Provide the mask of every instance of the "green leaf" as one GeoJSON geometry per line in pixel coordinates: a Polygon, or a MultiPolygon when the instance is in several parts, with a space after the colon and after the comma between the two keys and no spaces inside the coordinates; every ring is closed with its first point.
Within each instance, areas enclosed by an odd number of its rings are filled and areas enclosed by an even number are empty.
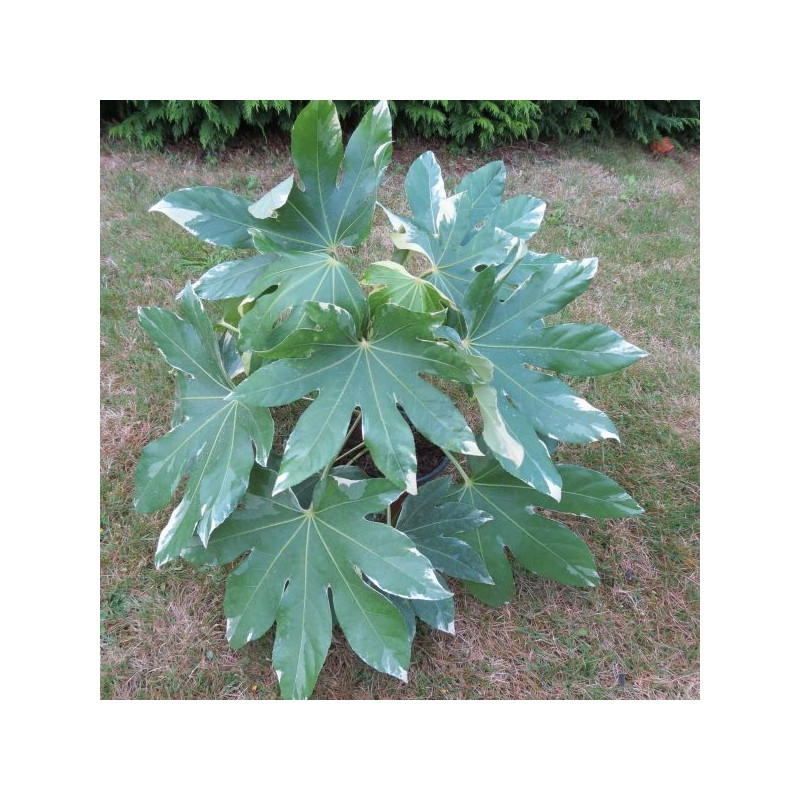
{"type": "Polygon", "coordinates": [[[251,296],[257,296],[267,290],[272,290],[257,299],[253,308],[244,315],[239,326],[241,333],[239,347],[242,352],[262,349],[276,322],[286,311],[307,301],[315,301],[333,304],[345,309],[353,316],[359,329],[366,312],[366,303],[358,282],[353,276],[348,267],[325,253],[298,253],[282,254],[269,264],[250,289],[251,296]]]}
{"type": "Polygon", "coordinates": [[[252,216],[248,209],[250,203],[247,199],[228,191],[212,187],[193,187],[178,190],[170,193],[152,207],[149,211],[159,211],[202,240],[213,245],[231,248],[253,247],[250,228],[259,226],[259,221],[252,216]]]}
{"type": "Polygon", "coordinates": [[[405,189],[409,204],[419,226],[431,233],[437,233],[442,219],[442,206],[446,199],[446,194],[440,167],[433,153],[428,151],[417,158],[410,167],[405,180],[405,189]]]}
{"type": "MultiPolygon", "coordinates": [[[[415,602],[384,593],[383,594],[401,614],[407,626],[409,642],[412,642],[416,634],[416,615],[412,603],[415,602]]],[[[373,586],[378,592],[380,590],[373,586]]]]}
{"type": "Polygon", "coordinates": [[[626,367],[646,356],[646,352],[625,341],[619,334],[607,327],[599,324],[577,324],[571,323],[543,327],[529,333],[521,347],[532,364],[540,368],[576,376],[594,376],[609,373],[626,367]]]}
{"type": "Polygon", "coordinates": [[[380,261],[372,264],[365,272],[362,278],[364,283],[378,287],[368,297],[370,311],[375,314],[382,305],[393,303],[409,310],[421,312],[437,312],[449,305],[449,301],[430,283],[408,272],[402,265],[389,261],[380,261]]]}
{"type": "Polygon", "coordinates": [[[522,196],[501,202],[505,181],[505,168],[501,161],[491,162],[465,177],[458,186],[455,195],[446,197],[440,168],[433,154],[429,152],[419,157],[412,165],[407,175],[405,187],[413,218],[406,218],[382,207],[397,234],[392,238],[397,249],[418,252],[427,259],[431,268],[423,276],[450,300],[459,305],[466,290],[476,275],[476,268],[483,266],[510,266],[525,251],[519,247],[520,239],[527,239],[538,230],[544,211],[544,202],[529,196],[522,196]]]}
{"type": "MultiPolygon", "coordinates": [[[[297,252],[280,254],[274,253],[263,254],[241,261],[225,262],[211,269],[194,286],[203,298],[218,299],[233,297],[240,298],[240,306],[247,308],[238,325],[240,331],[239,348],[241,352],[264,349],[273,337],[275,325],[286,311],[311,300],[335,304],[348,310],[360,324],[366,312],[365,302],[361,287],[347,266],[326,253],[297,252]]],[[[299,312],[292,317],[294,324],[281,326],[283,336],[298,326],[303,317],[299,312]]]]}
{"type": "Polygon", "coordinates": [[[293,251],[311,251],[328,250],[339,245],[354,246],[364,241],[371,229],[378,186],[391,156],[391,120],[387,103],[381,101],[363,119],[351,137],[344,154],[341,129],[335,107],[331,101],[313,101],[299,114],[292,130],[292,155],[303,189],[295,181],[281,207],[270,201],[270,216],[262,220],[257,227],[273,249],[293,251]]]}
{"type": "Polygon", "coordinates": [[[497,160],[486,164],[464,177],[459,184],[455,191],[455,195],[466,194],[468,201],[468,208],[466,205],[460,209],[461,213],[469,213],[469,225],[472,230],[496,210],[502,199],[506,175],[505,167],[502,161],[497,160]]]}
{"type": "Polygon", "coordinates": [[[616,337],[614,346],[625,355],[609,354],[607,334],[573,335],[558,325],[555,333],[539,324],[543,316],[556,312],[586,289],[596,270],[596,259],[580,261],[561,260],[545,264],[527,277],[505,301],[500,300],[495,270],[487,269],[476,278],[464,298],[463,311],[467,329],[463,343],[469,353],[483,357],[492,364],[492,378],[488,385],[476,391],[485,424],[484,439],[507,470],[535,488],[559,500],[561,479],[548,464],[550,457],[538,434],[571,443],[583,443],[607,438],[618,439],[617,431],[610,419],[556,378],[541,371],[554,363],[569,363],[578,368],[578,363],[611,366],[644,354],[616,337]],[[588,355],[585,349],[566,356],[562,353],[556,357],[548,346],[558,341],[564,345],[580,343],[584,349],[592,345],[602,348],[599,353],[588,355]]]}
{"type": "Polygon", "coordinates": [[[249,294],[256,281],[264,275],[269,265],[275,261],[277,254],[259,254],[246,259],[222,262],[208,270],[194,285],[194,289],[198,296],[205,299],[216,300],[245,297],[249,294]]]}
{"type": "MultiPolygon", "coordinates": [[[[509,298],[503,301],[502,313],[496,315],[508,318],[509,323],[521,316],[527,327],[534,322],[559,311],[580,295],[587,290],[597,271],[598,262],[596,258],[588,258],[580,260],[570,260],[560,256],[552,256],[544,259],[528,253],[517,263],[509,276],[509,281],[519,277],[525,278],[509,298]]],[[[495,312],[499,311],[497,304],[492,302],[495,312]]]]}
{"type": "MultiPolygon", "coordinates": [[[[405,498],[396,527],[410,537],[418,549],[438,571],[454,577],[484,583],[492,583],[491,577],[473,549],[458,537],[490,520],[490,516],[468,505],[445,498],[451,488],[451,477],[444,477],[422,485],[417,496],[410,495],[405,498]]],[[[431,627],[451,634],[455,634],[455,605],[452,597],[436,600],[407,600],[387,595],[406,619],[412,641],[416,630],[415,618],[419,617],[431,627]]]]}
{"type": "Polygon", "coordinates": [[[417,616],[433,628],[451,634],[455,634],[455,605],[453,597],[449,597],[435,601],[417,599],[411,600],[381,592],[402,615],[407,625],[409,642],[413,642],[417,627],[416,622],[417,616]]]}
{"type": "Polygon", "coordinates": [[[452,596],[438,600],[399,600],[408,604],[413,614],[421,619],[432,628],[451,634],[455,634],[455,604],[452,596]]]}
{"type": "Polygon", "coordinates": [[[561,477],[552,461],[549,449],[528,422],[507,399],[502,392],[498,401],[498,390],[490,385],[484,384],[473,387],[473,392],[481,413],[484,426],[482,433],[483,440],[508,472],[521,478],[527,483],[540,489],[558,500],[561,490],[561,477]]]}
{"type": "Polygon", "coordinates": [[[542,254],[528,250],[515,262],[507,274],[498,276],[503,282],[498,291],[498,296],[501,301],[505,301],[520,285],[537,273],[543,278],[551,277],[559,269],[564,269],[563,264],[583,264],[583,268],[577,269],[576,285],[570,287],[576,292],[559,307],[562,307],[587,289],[591,280],[596,273],[596,267],[597,259],[593,258],[573,262],[556,253],[542,254]],[[591,269],[591,263],[595,263],[595,270],[591,269]]]}
{"type": "Polygon", "coordinates": [[[545,203],[537,198],[524,195],[511,198],[500,204],[494,212],[490,220],[491,224],[525,241],[537,232],[543,219],[545,208],[545,203]]]}
{"type": "Polygon", "coordinates": [[[385,593],[381,593],[391,602],[404,618],[408,629],[409,642],[413,642],[417,627],[416,622],[417,616],[433,628],[452,635],[455,633],[455,605],[453,597],[449,597],[438,600],[410,600],[385,593]]]}
{"type": "Polygon", "coordinates": [[[330,645],[332,624],[329,591],[337,620],[353,650],[370,666],[405,680],[410,659],[409,633],[402,615],[385,596],[364,582],[366,577],[384,592],[408,599],[441,600],[451,595],[438,581],[429,561],[414,548],[411,540],[391,526],[366,520],[367,515],[381,512],[400,492],[384,479],[354,480],[329,475],[317,485],[309,509],[302,508],[291,490],[272,495],[274,472],[271,481],[252,488],[244,505],[213,533],[208,548],[221,564],[252,551],[229,577],[225,599],[228,640],[236,648],[264,634],[277,622],[273,659],[283,697],[302,698],[310,696],[330,645]]]}
{"type": "Polygon", "coordinates": [[[225,332],[219,340],[219,347],[225,373],[229,380],[233,381],[236,377],[244,372],[244,366],[236,345],[236,341],[230,333],[225,332]]]}
{"type": "Polygon", "coordinates": [[[418,550],[429,559],[436,569],[450,576],[475,582],[490,583],[491,578],[475,552],[458,537],[465,532],[473,530],[491,520],[491,516],[470,505],[447,499],[451,486],[451,477],[442,477],[422,485],[417,496],[410,495],[405,498],[396,526],[413,540],[418,550]]]}
{"type": "Polygon", "coordinates": [[[560,464],[556,466],[562,478],[562,490],[560,502],[554,501],[552,497],[534,491],[531,496],[533,505],[541,508],[568,513],[599,520],[627,518],[642,514],[643,510],[634,499],[609,477],[599,472],[576,465],[560,464]]]}
{"type": "Polygon", "coordinates": [[[156,565],[160,566],[178,555],[195,533],[206,543],[212,531],[233,511],[246,489],[253,462],[266,464],[273,437],[273,423],[268,411],[250,408],[230,396],[233,387],[227,372],[236,366],[228,352],[224,362],[212,327],[191,287],[187,286],[179,298],[183,318],[160,308],[140,309],[141,324],[168,362],[181,372],[175,422],[179,423],[168,434],[144,447],[136,471],[135,508],[141,512],[150,512],[167,505],[183,476],[191,472],[183,497],[160,536],[156,554],[156,565]]]}
{"type": "Polygon", "coordinates": [[[428,439],[443,449],[464,453],[479,453],[473,434],[455,405],[443,394],[418,376],[423,373],[468,383],[476,379],[472,370],[451,343],[439,340],[436,330],[441,316],[415,313],[391,304],[381,308],[374,319],[370,337],[360,338],[351,314],[331,304],[307,303],[304,308],[314,327],[298,329],[265,355],[274,361],[259,368],[238,386],[233,396],[250,405],[271,407],[290,403],[314,391],[319,394],[299,418],[286,446],[275,491],[291,487],[331,462],[344,443],[354,408],[362,409],[362,437],[378,468],[393,482],[416,494],[416,459],[412,433],[397,406],[401,407],[416,428],[428,439]]]}
{"type": "Polygon", "coordinates": [[[479,599],[493,606],[500,606],[514,596],[513,575],[503,549],[508,548],[521,566],[539,575],[571,586],[589,587],[598,585],[599,580],[594,559],[585,543],[565,526],[553,520],[533,513],[532,509],[544,496],[507,473],[494,458],[469,458],[470,481],[452,489],[450,497],[492,515],[492,520],[461,537],[479,554],[494,581],[494,586],[466,582],[467,589],[479,599]]]}

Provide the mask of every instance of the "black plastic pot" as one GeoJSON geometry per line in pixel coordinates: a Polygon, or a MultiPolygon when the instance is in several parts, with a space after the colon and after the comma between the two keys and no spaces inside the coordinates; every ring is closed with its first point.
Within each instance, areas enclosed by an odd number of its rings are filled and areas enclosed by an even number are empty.
{"type": "MultiPolygon", "coordinates": [[[[449,460],[445,455],[440,464],[427,474],[417,477],[417,485],[419,486],[437,477],[447,466],[449,460]]],[[[401,406],[398,409],[405,420],[413,431],[417,431],[417,430],[401,406]]]]}
{"type": "Polygon", "coordinates": [[[444,471],[448,463],[449,459],[445,456],[440,464],[433,470],[425,475],[417,477],[417,486],[422,485],[427,482],[432,480],[444,471]]]}

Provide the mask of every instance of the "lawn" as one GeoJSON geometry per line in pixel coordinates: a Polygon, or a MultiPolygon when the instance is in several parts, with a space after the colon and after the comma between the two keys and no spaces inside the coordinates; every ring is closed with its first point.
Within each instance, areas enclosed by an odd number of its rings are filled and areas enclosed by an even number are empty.
{"type": "MultiPolygon", "coordinates": [[[[517,569],[517,598],[501,609],[490,609],[457,589],[455,637],[419,625],[407,685],[362,663],[337,632],[313,696],[322,699],[640,699],[699,698],[699,151],[680,152],[673,158],[655,158],[635,144],[607,145],[517,146],[486,154],[437,153],[450,192],[465,173],[494,158],[503,158],[508,171],[506,194],[531,193],[549,203],[545,221],[530,247],[575,258],[598,256],[600,268],[592,286],[557,321],[603,322],[652,355],[627,370],[598,378],[570,381],[579,393],[611,416],[623,441],[565,448],[561,458],[606,472],[646,509],[634,520],[570,522],[593,551],[603,583],[592,591],[562,587],[517,569]]],[[[255,199],[291,173],[291,156],[285,143],[252,144],[209,159],[191,148],[152,154],[101,141],[101,697],[119,699],[272,699],[279,695],[270,660],[272,633],[236,652],[227,647],[222,599],[227,569],[203,570],[181,562],[154,569],[155,542],[172,508],[144,517],[132,509],[133,472],[141,447],[169,429],[174,386],[167,367],[137,323],[137,306],[174,306],[174,295],[210,267],[233,254],[202,244],[149,207],[169,191],[191,185],[215,185],[255,199]]],[[[398,211],[404,211],[403,179],[410,162],[427,147],[426,143],[398,145],[379,198],[398,211]]],[[[391,254],[390,228],[379,211],[370,240],[353,258],[357,271],[391,254]]],[[[276,416],[279,435],[286,435],[285,417],[276,416]]]]}

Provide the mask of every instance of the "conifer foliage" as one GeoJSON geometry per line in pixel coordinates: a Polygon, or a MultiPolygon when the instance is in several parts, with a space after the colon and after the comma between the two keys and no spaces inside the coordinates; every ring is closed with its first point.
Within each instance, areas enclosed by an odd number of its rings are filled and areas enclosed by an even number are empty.
{"type": "MultiPolygon", "coordinates": [[[[685,144],[699,141],[700,101],[581,101],[498,100],[389,100],[396,139],[422,138],[438,140],[455,147],[488,149],[522,140],[560,141],[581,136],[615,135],[647,143],[667,135],[685,144]]],[[[221,149],[243,130],[260,131],[263,136],[288,132],[305,104],[301,101],[252,100],[233,101],[145,100],[141,101],[101,101],[101,119],[110,122],[109,135],[146,147],[159,148],[184,139],[198,142],[209,152],[221,149]]],[[[345,125],[355,125],[373,104],[367,101],[336,101],[340,118],[345,125]]]]}

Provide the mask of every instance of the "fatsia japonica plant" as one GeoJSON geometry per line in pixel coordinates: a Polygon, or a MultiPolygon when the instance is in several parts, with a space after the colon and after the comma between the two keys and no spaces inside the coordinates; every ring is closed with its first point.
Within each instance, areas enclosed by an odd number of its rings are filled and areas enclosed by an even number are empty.
{"type": "Polygon", "coordinates": [[[429,151],[412,163],[405,180],[409,216],[381,207],[394,231],[392,258],[371,264],[360,277],[347,265],[351,253],[371,232],[379,187],[391,155],[391,119],[386,103],[379,103],[362,120],[344,148],[337,112],[332,102],[312,102],[299,114],[290,139],[295,172],[255,202],[219,188],[197,187],[171,192],[153,207],[211,246],[255,249],[251,257],[221,262],[180,293],[176,312],[159,308],[140,309],[141,324],[176,374],[177,394],[172,431],[145,447],[136,470],[135,508],[149,513],[167,505],[184,477],[183,495],[158,539],[156,566],[180,557],[196,565],[231,565],[224,601],[229,643],[238,648],[276,627],[272,657],[282,697],[305,698],[311,695],[329,648],[335,623],[359,657],[376,669],[406,680],[417,618],[440,630],[454,632],[454,601],[446,576],[495,607],[513,598],[514,580],[506,549],[520,567],[573,587],[595,587],[600,579],[587,544],[549,513],[560,512],[603,520],[638,515],[643,509],[608,476],[555,458],[557,445],[619,438],[613,422],[555,375],[597,376],[628,366],[646,354],[602,324],[551,324],[544,322],[588,288],[598,261],[534,253],[525,245],[542,223],[545,204],[530,195],[503,199],[505,168],[496,160],[467,175],[448,197],[437,160],[429,151]],[[420,480],[415,440],[437,446],[460,476],[420,480]],[[274,449],[272,407],[300,408],[281,453],[274,449]]]}

